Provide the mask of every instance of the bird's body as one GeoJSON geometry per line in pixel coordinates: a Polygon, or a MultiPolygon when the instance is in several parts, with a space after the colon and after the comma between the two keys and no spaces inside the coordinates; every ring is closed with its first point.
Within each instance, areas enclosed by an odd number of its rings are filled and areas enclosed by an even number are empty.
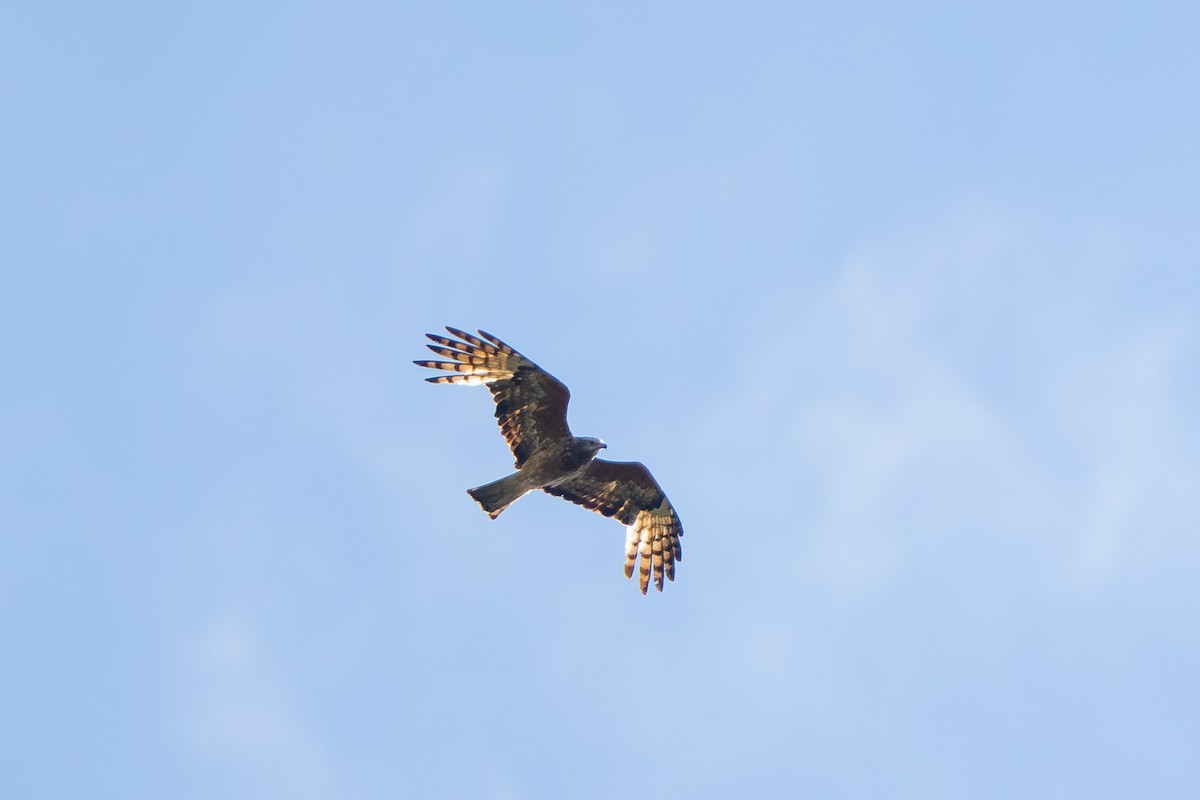
{"type": "Polygon", "coordinates": [[[478,330],[482,339],[449,326],[447,330],[461,341],[427,333],[436,344],[427,347],[452,361],[415,361],[416,365],[456,373],[428,378],[430,382],[488,386],[496,402],[495,416],[516,460],[516,473],[467,491],[493,519],[526,493],[539,489],[623,522],[627,527],[625,574],[630,578],[635,562],[641,557],[639,584],[644,595],[652,572],[659,592],[663,587],[663,577],[673,581],[675,563],[681,560],[680,537],[683,531],[677,514],[646,467],[638,462],[614,462],[596,458],[597,453],[607,445],[597,438],[572,436],[565,419],[570,393],[561,382],[497,338],[478,330]]]}
{"type": "Polygon", "coordinates": [[[468,494],[481,505],[491,518],[495,519],[509,505],[530,491],[555,486],[573,477],[591,462],[605,445],[600,440],[589,437],[572,437],[568,439],[550,441],[533,451],[520,469],[511,475],[494,482],[468,490],[468,494]]]}

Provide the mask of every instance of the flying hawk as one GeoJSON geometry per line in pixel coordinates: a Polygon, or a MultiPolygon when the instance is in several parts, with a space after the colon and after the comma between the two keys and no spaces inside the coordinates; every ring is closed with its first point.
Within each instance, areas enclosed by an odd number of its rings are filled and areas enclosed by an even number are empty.
{"type": "Polygon", "coordinates": [[[664,575],[673,582],[676,562],[680,561],[682,528],[679,517],[648,469],[638,462],[612,462],[595,457],[607,445],[598,438],[574,436],[568,428],[566,414],[570,393],[565,385],[499,339],[479,329],[479,337],[448,326],[446,330],[461,341],[433,334],[425,334],[433,343],[426,347],[451,361],[414,361],[417,366],[456,372],[425,379],[430,382],[488,386],[496,403],[495,416],[516,460],[517,473],[467,491],[492,519],[526,493],[538,489],[614,518],[627,526],[625,576],[629,578],[640,555],[639,578],[641,592],[645,596],[652,570],[656,588],[662,592],[664,575]]]}

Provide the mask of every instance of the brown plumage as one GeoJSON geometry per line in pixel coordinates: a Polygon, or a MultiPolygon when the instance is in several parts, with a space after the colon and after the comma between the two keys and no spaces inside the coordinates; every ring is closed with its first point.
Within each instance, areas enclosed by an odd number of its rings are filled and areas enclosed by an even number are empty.
{"type": "Polygon", "coordinates": [[[680,538],[683,530],[677,514],[646,466],[635,462],[612,462],[594,457],[607,446],[597,438],[572,436],[565,417],[570,395],[565,385],[508,345],[480,329],[478,337],[449,326],[445,329],[459,340],[426,333],[435,344],[427,345],[433,352],[451,361],[414,361],[418,366],[455,372],[425,379],[430,382],[488,386],[496,403],[495,416],[515,458],[517,472],[499,480],[467,491],[493,519],[523,495],[537,488],[613,518],[627,526],[625,573],[630,578],[640,556],[639,587],[645,595],[652,573],[656,589],[662,591],[665,579],[674,580],[675,564],[681,560],[680,538]]]}

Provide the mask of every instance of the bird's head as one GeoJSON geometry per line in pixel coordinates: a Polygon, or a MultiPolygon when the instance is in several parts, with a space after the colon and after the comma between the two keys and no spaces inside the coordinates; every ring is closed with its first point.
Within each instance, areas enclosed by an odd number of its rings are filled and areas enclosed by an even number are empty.
{"type": "Polygon", "coordinates": [[[590,453],[594,455],[603,449],[607,449],[607,445],[601,439],[593,437],[581,437],[582,442],[590,453]]]}

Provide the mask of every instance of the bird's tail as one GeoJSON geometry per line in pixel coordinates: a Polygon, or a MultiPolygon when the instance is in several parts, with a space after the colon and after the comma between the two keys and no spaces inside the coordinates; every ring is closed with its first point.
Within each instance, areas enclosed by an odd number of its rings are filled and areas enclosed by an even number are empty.
{"type": "Polygon", "coordinates": [[[496,481],[474,488],[467,490],[469,495],[487,512],[490,518],[494,519],[510,505],[529,491],[530,487],[525,484],[523,475],[519,471],[496,481]]]}

